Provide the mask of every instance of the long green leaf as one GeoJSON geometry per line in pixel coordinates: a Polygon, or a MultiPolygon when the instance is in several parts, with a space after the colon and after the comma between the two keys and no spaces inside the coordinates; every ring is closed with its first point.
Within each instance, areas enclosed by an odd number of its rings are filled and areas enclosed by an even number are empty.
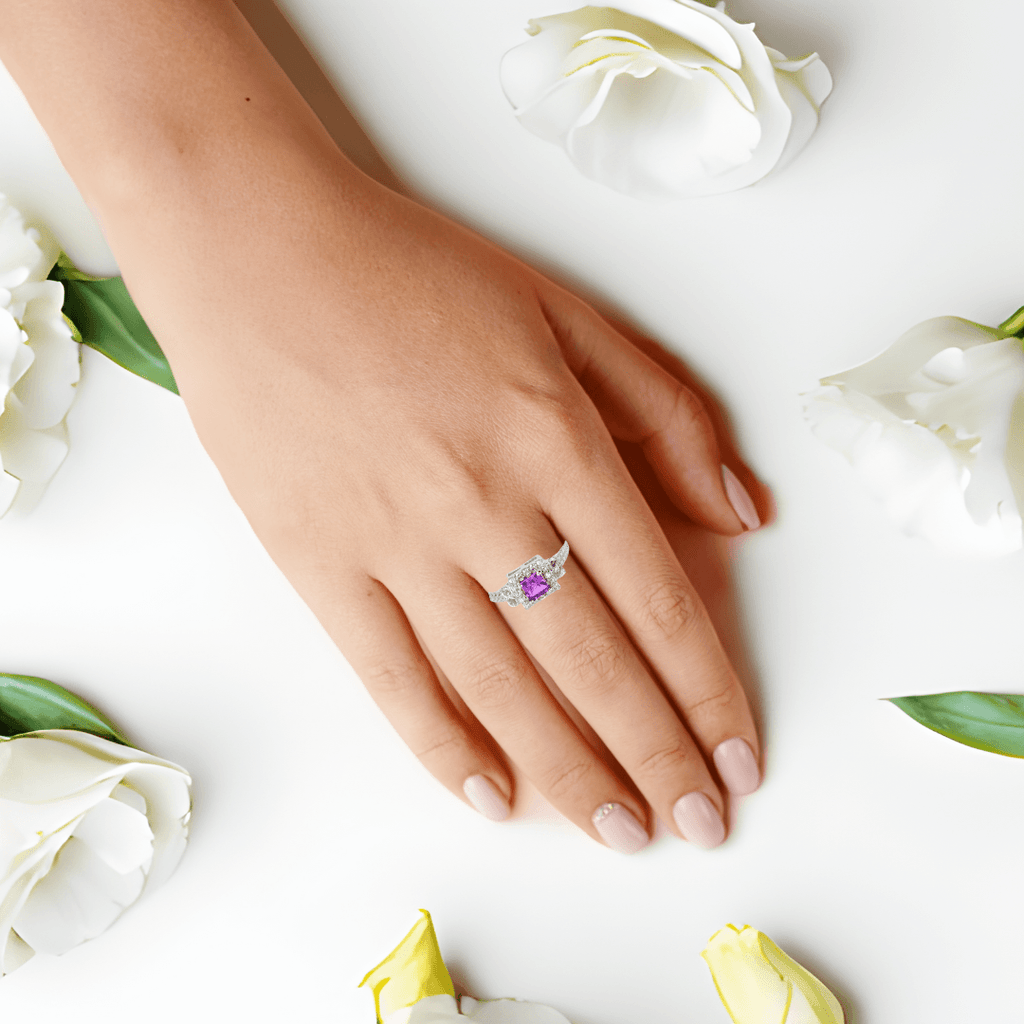
{"type": "Polygon", "coordinates": [[[60,281],[65,289],[63,312],[77,332],[82,342],[100,352],[126,369],[177,394],[178,390],[167,359],[133,302],[121,277],[97,278],[77,270],[63,251],[48,278],[60,281]]]}
{"type": "Polygon", "coordinates": [[[8,738],[24,733],[45,729],[68,729],[90,733],[129,746],[130,742],[104,715],[84,701],[53,682],[35,677],[0,673],[0,734],[8,738]]]}
{"type": "Polygon", "coordinates": [[[915,720],[930,729],[958,742],[980,749],[1012,757],[1024,757],[1024,695],[999,694],[958,691],[938,694],[889,698],[893,703],[915,720]]]}

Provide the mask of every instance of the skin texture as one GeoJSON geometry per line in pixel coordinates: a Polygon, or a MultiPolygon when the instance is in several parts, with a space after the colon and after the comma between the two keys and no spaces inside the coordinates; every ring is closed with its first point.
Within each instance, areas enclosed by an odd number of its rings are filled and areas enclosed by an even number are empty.
{"type": "Polygon", "coordinates": [[[329,632],[402,738],[440,781],[463,800],[463,781],[481,773],[512,802],[511,762],[567,817],[600,842],[590,816],[602,803],[618,802],[650,830],[652,810],[679,836],[671,811],[680,796],[700,790],[721,815],[726,801],[711,764],[716,745],[738,735],[761,757],[748,702],[708,615],[655,514],[623,461],[616,440],[646,457],[651,485],[668,497],[660,518],[687,516],[686,543],[697,551],[711,534],[734,536],[744,529],[721,485],[723,457],[764,510],[766,500],[695,392],[574,296],[475,234],[368,179],[343,156],[232,4],[222,0],[94,0],[88,5],[0,0],[0,57],[19,83],[104,230],[130,291],[168,356],[198,434],[263,544],[329,632]],[[529,611],[489,602],[507,572],[534,554],[552,557],[565,538],[572,545],[560,591],[529,611]],[[72,90],[58,89],[48,67],[53,52],[89,52],[72,90]],[[525,652],[543,666],[574,711],[566,713],[525,652]]]}

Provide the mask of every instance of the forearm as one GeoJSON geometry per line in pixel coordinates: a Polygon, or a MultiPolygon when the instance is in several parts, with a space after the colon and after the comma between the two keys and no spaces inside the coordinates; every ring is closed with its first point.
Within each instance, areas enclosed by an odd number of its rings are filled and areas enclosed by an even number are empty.
{"type": "Polygon", "coordinates": [[[305,102],[229,0],[0,0],[0,58],[18,82],[75,182],[99,218],[130,289],[178,372],[214,347],[230,346],[229,325],[194,333],[167,328],[165,315],[186,301],[209,318],[221,307],[225,286],[251,294],[253,318],[271,315],[271,294],[287,284],[296,256],[268,241],[274,252],[254,253],[254,241],[292,236],[309,252],[343,254],[342,236],[358,218],[346,214],[366,207],[377,187],[346,160],[305,102]]]}
{"type": "Polygon", "coordinates": [[[182,174],[210,176],[212,187],[233,170],[234,191],[254,166],[273,176],[276,160],[302,153],[312,160],[338,160],[340,155],[333,141],[230,0],[0,0],[0,58],[18,83],[50,137],[60,157],[89,203],[100,208],[127,192],[153,196],[153,185],[172,188],[182,174]]]}

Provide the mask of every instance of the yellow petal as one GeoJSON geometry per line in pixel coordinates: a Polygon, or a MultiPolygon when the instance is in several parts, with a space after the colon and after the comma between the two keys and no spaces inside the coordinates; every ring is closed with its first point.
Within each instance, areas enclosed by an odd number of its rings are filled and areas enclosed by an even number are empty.
{"type": "Polygon", "coordinates": [[[445,994],[455,997],[454,987],[441,956],[430,914],[425,910],[421,910],[423,916],[393,951],[363,979],[359,986],[370,984],[374,995],[378,1024],[382,1024],[383,1019],[398,1010],[411,1005],[426,997],[445,994]]]}
{"type": "Polygon", "coordinates": [[[735,1024],[844,1024],[844,1015],[838,1000],[821,982],[788,956],[764,934],[749,926],[738,929],[732,924],[712,936],[702,955],[708,963],[720,997],[735,1024]]]}

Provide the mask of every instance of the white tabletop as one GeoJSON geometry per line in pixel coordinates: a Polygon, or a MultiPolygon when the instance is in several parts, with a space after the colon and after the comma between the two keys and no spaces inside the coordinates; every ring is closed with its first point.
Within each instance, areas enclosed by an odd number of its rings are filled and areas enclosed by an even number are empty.
{"type": "MultiPolygon", "coordinates": [[[[648,206],[581,178],[564,155],[518,126],[498,84],[497,63],[541,6],[538,2],[283,0],[280,6],[400,178],[421,197],[616,310],[690,362],[726,403],[748,460],[776,496],[777,520],[742,544],[733,567],[768,765],[763,789],[743,802],[726,845],[707,853],[666,836],[632,859],[592,843],[534,798],[506,825],[492,825],[441,789],[406,751],[344,660],[258,544],[196,439],[181,401],[86,350],[80,393],[69,417],[72,452],[39,507],[0,522],[0,670],[50,677],[99,705],[142,747],[186,766],[195,776],[194,836],[178,873],[101,937],[57,959],[38,957],[0,983],[0,1014],[7,1020],[99,1022],[372,1021],[372,997],[355,985],[428,907],[458,986],[479,997],[517,996],[555,1005],[577,1024],[719,1024],[728,1021],[698,952],[726,922],[754,924],[830,984],[857,1024],[1022,1022],[1018,869],[1024,840],[1024,763],[960,746],[922,728],[880,697],[964,689],[1024,693],[1022,555],[982,563],[952,558],[895,531],[840,457],[811,437],[797,399],[823,376],[869,358],[917,321],[948,313],[997,324],[1024,301],[1024,91],[1019,58],[1024,6],[1013,0],[966,6],[949,0],[735,0],[729,11],[791,56],[817,49],[836,78],[817,136],[786,171],[738,194],[648,206]]],[[[117,269],[96,226],[13,83],[0,70],[0,187],[33,221],[48,224],[79,265],[100,273],[117,269]]],[[[341,133],[344,119],[317,74],[292,54],[303,83],[341,133]]],[[[265,0],[244,4],[289,47],[265,0]]]]}

